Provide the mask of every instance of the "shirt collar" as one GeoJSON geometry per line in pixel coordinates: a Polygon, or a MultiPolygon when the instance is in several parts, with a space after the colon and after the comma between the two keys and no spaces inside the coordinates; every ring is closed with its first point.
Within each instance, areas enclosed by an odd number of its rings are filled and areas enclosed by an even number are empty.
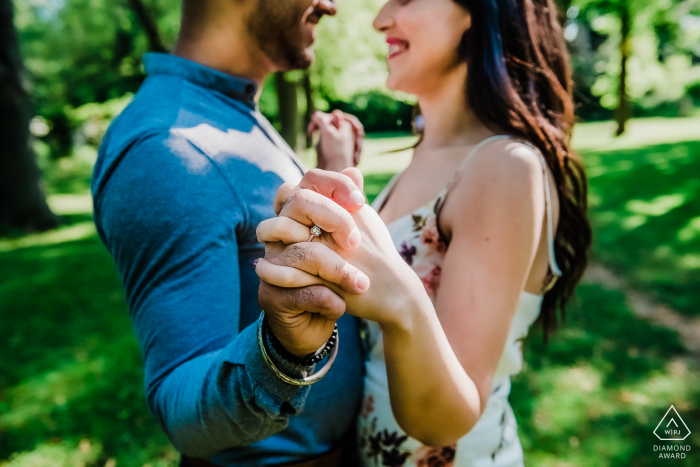
{"type": "Polygon", "coordinates": [[[168,54],[158,53],[146,53],[143,59],[145,70],[148,75],[162,74],[179,76],[200,86],[220,92],[244,103],[253,109],[256,109],[255,98],[258,88],[255,81],[247,78],[232,76],[201,64],[184,58],[168,54]]]}

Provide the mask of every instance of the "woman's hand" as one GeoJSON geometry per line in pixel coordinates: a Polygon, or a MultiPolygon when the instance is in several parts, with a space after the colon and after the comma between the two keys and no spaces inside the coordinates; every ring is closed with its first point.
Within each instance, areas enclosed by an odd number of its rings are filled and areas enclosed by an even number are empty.
{"type": "Polygon", "coordinates": [[[266,243],[266,257],[258,262],[256,270],[261,279],[261,288],[274,287],[277,291],[290,290],[331,289],[344,300],[347,312],[379,323],[382,329],[392,409],[397,421],[406,433],[427,445],[438,446],[453,443],[471,429],[481,415],[481,400],[478,390],[461,365],[452,348],[422,283],[418,277],[397,252],[387,228],[377,213],[369,206],[359,206],[350,213],[332,201],[343,203],[341,187],[353,182],[362,187],[362,178],[358,170],[350,167],[341,174],[321,171],[309,171],[297,187],[283,184],[275,201],[275,210],[279,217],[265,221],[258,226],[258,238],[266,243]],[[346,245],[349,230],[354,224],[362,238],[360,244],[346,245]],[[327,231],[319,239],[309,242],[309,228],[315,224],[327,231]],[[363,275],[368,275],[369,289],[363,281],[363,275]],[[334,184],[339,190],[330,189],[334,184]]]}
{"type": "MultiPolygon", "coordinates": [[[[258,293],[259,302],[274,333],[286,350],[297,356],[304,357],[314,352],[326,343],[332,332],[336,321],[345,313],[346,303],[335,293],[328,288],[320,285],[301,288],[282,288],[261,281],[258,293]]],[[[311,170],[305,176],[305,182],[313,185],[315,193],[307,193],[305,214],[311,222],[320,225],[332,233],[335,242],[347,250],[355,249],[361,241],[361,235],[348,212],[356,211],[365,205],[365,199],[361,192],[362,181],[361,177],[354,182],[350,177],[333,172],[323,172],[323,177],[318,176],[321,171],[311,170]]],[[[368,283],[368,279],[358,270],[348,265],[335,271],[328,271],[329,280],[348,293],[362,294],[366,288],[357,287],[358,283],[368,283]]],[[[271,242],[266,244],[267,256],[270,261],[284,244],[271,242]]],[[[291,249],[284,252],[282,258],[301,257],[291,249]]],[[[284,200],[279,199],[274,208],[277,213],[283,208],[284,200]]],[[[317,258],[325,260],[323,253],[334,253],[319,243],[313,245],[327,249],[317,258]]],[[[284,231],[284,224],[279,227],[284,231]]]]}
{"type": "Polygon", "coordinates": [[[318,111],[313,114],[312,119],[307,130],[308,135],[319,132],[319,140],[316,148],[318,159],[318,168],[331,171],[340,172],[346,168],[355,166],[359,163],[364,135],[363,126],[355,116],[336,110],[329,114],[318,111]]]}
{"type": "MultiPolygon", "coordinates": [[[[396,249],[386,226],[374,209],[367,205],[352,213],[343,212],[342,208],[331,209],[325,214],[318,212],[316,221],[308,217],[309,205],[319,194],[301,187],[283,186],[278,193],[276,205],[283,207],[278,211],[279,217],[264,221],[257,227],[258,240],[266,243],[266,256],[257,263],[256,272],[264,282],[279,287],[291,288],[326,285],[346,301],[346,311],[356,316],[378,322],[382,325],[404,327],[411,318],[411,310],[417,311],[429,299],[419,278],[400,256],[396,249]],[[341,219],[345,215],[350,216],[359,230],[363,241],[353,250],[340,247],[333,238],[334,219],[341,219]],[[327,231],[309,243],[309,229],[315,223],[327,231]],[[345,285],[344,277],[357,278],[356,291],[349,286],[341,287],[335,284],[345,285]],[[355,274],[358,270],[365,274],[355,274]]],[[[313,178],[307,176],[302,184],[314,185],[313,178]]],[[[341,222],[337,225],[343,225],[350,222],[341,222]]]]}

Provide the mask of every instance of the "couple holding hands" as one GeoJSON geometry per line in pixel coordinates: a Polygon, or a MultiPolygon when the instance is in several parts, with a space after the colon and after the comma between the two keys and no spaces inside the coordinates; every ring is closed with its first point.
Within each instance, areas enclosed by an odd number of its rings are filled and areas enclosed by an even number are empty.
{"type": "Polygon", "coordinates": [[[551,332],[584,271],[591,233],[587,217],[585,173],[569,146],[574,117],[567,50],[553,0],[388,0],[373,23],[388,39],[389,88],[417,95],[424,125],[409,168],[394,177],[370,207],[365,203],[362,174],[355,168],[361,149],[362,127],[354,117],[342,113],[316,114],[310,130],[319,132],[319,170],[308,171],[256,107],[260,86],[269,72],[305,68],[312,64],[316,25],[322,16],[337,14],[335,0],[184,0],[182,28],[173,54],[148,54],[144,60],[148,77],[132,103],[113,124],[103,142],[93,180],[96,225],[119,270],[144,360],[147,402],[157,421],[183,456],[181,466],[249,466],[272,465],[323,466],[522,466],[524,460],[510,403],[510,377],[522,369],[522,341],[535,321],[551,332]]]}

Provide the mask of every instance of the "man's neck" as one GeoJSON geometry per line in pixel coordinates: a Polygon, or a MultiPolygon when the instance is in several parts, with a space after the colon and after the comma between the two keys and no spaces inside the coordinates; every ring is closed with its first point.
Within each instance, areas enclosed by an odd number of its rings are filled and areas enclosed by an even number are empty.
{"type": "Polygon", "coordinates": [[[174,50],[174,55],[182,57],[230,75],[252,79],[262,88],[262,84],[268,74],[276,70],[274,65],[265,54],[246,37],[240,33],[242,27],[237,29],[225,24],[219,25],[214,24],[201,29],[194,35],[185,26],[180,32],[174,50]]]}

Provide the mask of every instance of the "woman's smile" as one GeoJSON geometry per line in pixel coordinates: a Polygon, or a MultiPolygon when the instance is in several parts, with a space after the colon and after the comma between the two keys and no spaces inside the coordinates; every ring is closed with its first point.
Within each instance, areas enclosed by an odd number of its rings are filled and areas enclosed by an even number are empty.
{"type": "Polygon", "coordinates": [[[390,60],[395,57],[408,50],[409,46],[408,42],[394,37],[388,37],[386,41],[389,45],[389,54],[387,60],[390,60]]]}

